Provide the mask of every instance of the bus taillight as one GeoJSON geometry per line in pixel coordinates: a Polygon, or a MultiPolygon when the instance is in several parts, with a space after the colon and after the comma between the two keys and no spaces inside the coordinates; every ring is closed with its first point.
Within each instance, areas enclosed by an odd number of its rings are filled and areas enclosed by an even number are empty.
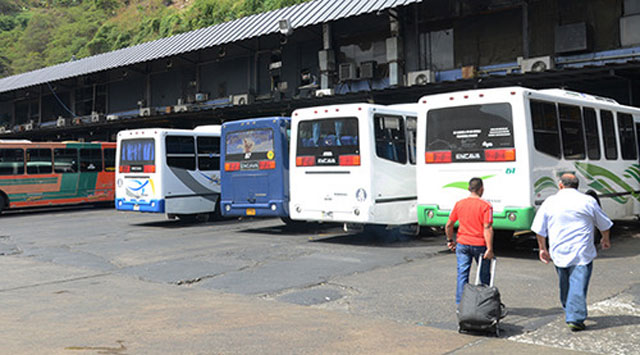
{"type": "Polygon", "coordinates": [[[452,152],[450,151],[436,151],[432,152],[426,152],[425,155],[425,163],[451,163],[452,161],[452,152]]]}
{"type": "Polygon", "coordinates": [[[315,157],[313,156],[298,156],[300,157],[296,157],[296,166],[314,166],[315,164],[315,157]]]}
{"type": "Polygon", "coordinates": [[[260,170],[275,169],[276,165],[275,161],[271,160],[267,160],[265,161],[260,161],[259,164],[259,168],[260,170]]]}
{"type": "Polygon", "coordinates": [[[339,165],[342,166],[359,166],[360,164],[360,156],[358,155],[341,155],[339,158],[339,165]]]}
{"type": "Polygon", "coordinates": [[[155,165],[144,165],[143,168],[143,172],[146,173],[154,173],[156,172],[155,165]]]}
{"type": "Polygon", "coordinates": [[[131,167],[128,165],[121,165],[119,168],[119,172],[122,173],[129,173],[131,171],[131,167]]]}
{"type": "Polygon", "coordinates": [[[489,149],[485,150],[485,161],[491,162],[510,161],[515,161],[515,149],[489,149]]]}
{"type": "Polygon", "coordinates": [[[238,162],[227,162],[229,163],[225,163],[225,171],[236,171],[240,170],[240,163],[238,162]]]}

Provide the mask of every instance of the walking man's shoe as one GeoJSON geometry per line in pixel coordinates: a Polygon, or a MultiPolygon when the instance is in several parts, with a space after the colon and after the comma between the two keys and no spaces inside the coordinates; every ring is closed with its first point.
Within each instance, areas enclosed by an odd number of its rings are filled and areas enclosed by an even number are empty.
{"type": "Polygon", "coordinates": [[[567,326],[571,329],[570,330],[575,332],[577,331],[581,331],[586,329],[584,323],[574,322],[567,322],[567,326]]]}

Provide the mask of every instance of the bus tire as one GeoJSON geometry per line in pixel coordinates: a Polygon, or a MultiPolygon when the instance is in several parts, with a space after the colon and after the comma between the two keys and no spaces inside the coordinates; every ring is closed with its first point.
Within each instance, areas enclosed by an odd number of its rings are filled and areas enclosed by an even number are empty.
{"type": "MultiPolygon", "coordinates": [[[[594,227],[594,243],[596,246],[600,243],[602,236],[600,232],[597,228],[594,227]]],[[[596,192],[592,190],[586,191],[586,195],[588,195],[594,198],[600,207],[601,207],[601,203],[599,198],[596,192]]]]}
{"type": "Polygon", "coordinates": [[[176,216],[179,220],[179,221],[187,223],[195,223],[198,219],[198,215],[196,214],[176,214],[176,216]]]}
{"type": "Polygon", "coordinates": [[[5,193],[0,192],[0,215],[5,208],[7,203],[7,200],[4,194],[5,193]]]}

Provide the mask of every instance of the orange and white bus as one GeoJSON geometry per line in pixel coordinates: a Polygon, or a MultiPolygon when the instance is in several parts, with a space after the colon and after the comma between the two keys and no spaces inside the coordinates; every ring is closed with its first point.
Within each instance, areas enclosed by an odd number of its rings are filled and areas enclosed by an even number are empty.
{"type": "Polygon", "coordinates": [[[102,142],[83,143],[79,142],[32,142],[24,140],[0,140],[0,211],[12,208],[88,203],[114,200],[115,162],[116,143],[102,142]]]}

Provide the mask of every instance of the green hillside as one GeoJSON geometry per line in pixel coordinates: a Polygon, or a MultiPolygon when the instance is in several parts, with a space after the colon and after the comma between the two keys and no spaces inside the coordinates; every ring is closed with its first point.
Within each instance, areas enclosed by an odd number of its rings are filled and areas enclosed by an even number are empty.
{"type": "Polygon", "coordinates": [[[309,0],[0,0],[0,77],[17,74],[64,62],[114,50],[231,20],[253,14],[272,10],[304,2],[309,0]]]}

